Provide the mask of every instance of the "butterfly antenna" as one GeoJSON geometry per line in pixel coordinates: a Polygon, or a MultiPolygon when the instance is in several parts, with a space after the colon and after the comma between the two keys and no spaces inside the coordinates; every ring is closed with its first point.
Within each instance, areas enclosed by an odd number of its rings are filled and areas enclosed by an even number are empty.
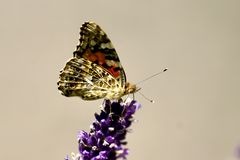
{"type": "Polygon", "coordinates": [[[144,94],[139,91],[137,92],[141,95],[147,100],[152,103],[154,103],[154,100],[150,99],[144,95],[144,94]]]}
{"type": "Polygon", "coordinates": [[[154,77],[167,71],[169,69],[167,68],[166,68],[160,72],[157,73],[151,76],[146,78],[146,79],[139,81],[141,82],[136,83],[137,85],[148,80],[149,79],[150,79],[154,77]]]}

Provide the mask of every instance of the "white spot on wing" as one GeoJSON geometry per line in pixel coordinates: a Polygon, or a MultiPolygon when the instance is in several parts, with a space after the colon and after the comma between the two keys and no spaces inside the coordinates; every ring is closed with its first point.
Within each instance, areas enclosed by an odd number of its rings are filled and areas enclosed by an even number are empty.
{"type": "Polygon", "coordinates": [[[113,49],[113,47],[111,43],[112,42],[107,42],[109,43],[103,43],[101,44],[101,48],[106,49],[104,48],[113,49]]]}

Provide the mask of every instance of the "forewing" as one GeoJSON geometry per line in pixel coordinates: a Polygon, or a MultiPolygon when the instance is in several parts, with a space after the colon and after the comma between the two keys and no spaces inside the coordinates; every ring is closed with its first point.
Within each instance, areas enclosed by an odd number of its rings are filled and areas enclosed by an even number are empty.
{"type": "Polygon", "coordinates": [[[60,73],[60,79],[58,83],[58,88],[62,93],[64,95],[69,97],[70,96],[78,96],[85,100],[93,100],[106,97],[107,94],[113,91],[114,88],[119,87],[120,84],[118,82],[115,78],[108,73],[108,72],[98,65],[84,58],[76,58],[74,57],[67,62],[65,67],[64,68],[60,73]]]}
{"type": "Polygon", "coordinates": [[[97,64],[102,67],[109,73],[120,83],[121,87],[125,87],[126,81],[126,76],[115,49],[112,44],[110,40],[106,34],[96,23],[92,22],[85,22],[82,26],[80,30],[80,42],[75,52],[74,53],[74,57],[88,59],[88,60],[97,64]]]}

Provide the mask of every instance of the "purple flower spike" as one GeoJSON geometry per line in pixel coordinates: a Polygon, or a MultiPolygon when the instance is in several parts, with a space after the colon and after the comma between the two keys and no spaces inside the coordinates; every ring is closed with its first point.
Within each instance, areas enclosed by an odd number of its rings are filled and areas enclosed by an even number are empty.
{"type": "MultiPolygon", "coordinates": [[[[128,149],[123,146],[127,144],[125,139],[128,129],[131,125],[134,119],[133,118],[134,113],[139,109],[141,105],[134,100],[127,99],[124,103],[122,100],[117,101],[105,100],[104,99],[103,108],[99,114],[95,113],[95,120],[91,126],[90,132],[88,133],[84,131],[80,131],[78,135],[79,149],[79,153],[71,158],[74,160],[108,160],[125,159],[128,154],[128,149]]],[[[66,159],[69,160],[68,156],[66,159]]]]}
{"type": "Polygon", "coordinates": [[[68,155],[63,159],[65,160],[69,160],[69,156],[68,155]]]}

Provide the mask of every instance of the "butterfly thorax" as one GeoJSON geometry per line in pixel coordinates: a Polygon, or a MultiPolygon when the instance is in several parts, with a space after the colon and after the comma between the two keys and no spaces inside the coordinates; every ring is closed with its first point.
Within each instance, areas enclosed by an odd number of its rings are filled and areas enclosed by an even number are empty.
{"type": "Polygon", "coordinates": [[[132,84],[128,82],[125,84],[125,88],[124,95],[131,94],[132,94],[140,90],[140,88],[137,88],[135,84],[132,84]]]}

